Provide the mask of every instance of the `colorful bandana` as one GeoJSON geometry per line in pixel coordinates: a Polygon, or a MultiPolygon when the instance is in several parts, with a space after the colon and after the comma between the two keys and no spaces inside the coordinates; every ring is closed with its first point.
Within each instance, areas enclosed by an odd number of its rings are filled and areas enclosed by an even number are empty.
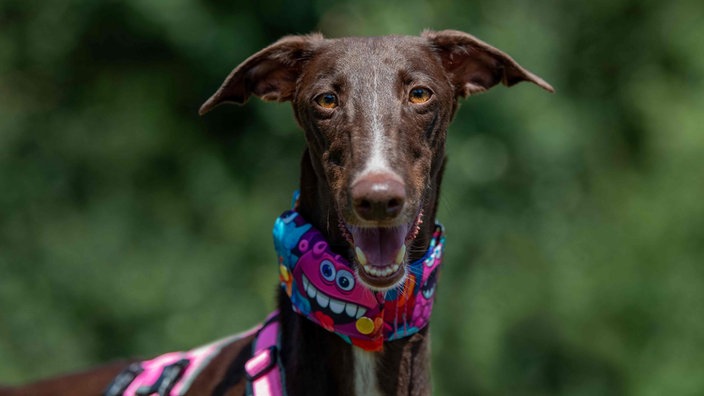
{"type": "Polygon", "coordinates": [[[276,220],[273,231],[274,242],[278,257],[281,285],[291,299],[294,310],[325,329],[335,333],[349,343],[369,351],[382,350],[383,342],[402,338],[416,333],[428,324],[432,309],[438,273],[442,260],[445,239],[442,226],[437,224],[428,250],[422,259],[407,265],[408,276],[403,284],[396,288],[385,292],[375,292],[362,285],[354,274],[354,268],[351,263],[341,256],[332,252],[322,234],[295,211],[287,211],[276,220]]]}

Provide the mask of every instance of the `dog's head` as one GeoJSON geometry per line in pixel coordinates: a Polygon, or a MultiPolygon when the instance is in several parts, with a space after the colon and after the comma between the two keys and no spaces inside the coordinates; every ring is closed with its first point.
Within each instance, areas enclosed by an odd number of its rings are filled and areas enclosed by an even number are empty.
{"type": "Polygon", "coordinates": [[[244,103],[252,95],[275,101],[292,101],[297,120],[304,130],[313,169],[319,182],[331,201],[342,232],[348,239],[356,257],[358,278],[369,287],[380,290],[391,288],[401,283],[406,274],[407,246],[418,230],[424,209],[433,204],[443,162],[446,129],[456,109],[458,98],[482,92],[499,83],[509,86],[522,81],[530,81],[549,91],[551,86],[519,65],[506,54],[465,33],[456,31],[426,31],[420,37],[394,36],[359,38],[326,39],[319,35],[288,36],[258,52],[233,70],[216,93],[200,108],[201,115],[223,102],[244,103]]]}

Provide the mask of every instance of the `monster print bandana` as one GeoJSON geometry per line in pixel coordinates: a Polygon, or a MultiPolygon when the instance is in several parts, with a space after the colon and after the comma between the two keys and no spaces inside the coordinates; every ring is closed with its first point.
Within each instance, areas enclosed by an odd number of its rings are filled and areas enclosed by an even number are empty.
{"type": "Polygon", "coordinates": [[[437,225],[428,250],[422,259],[407,265],[408,275],[402,285],[389,291],[379,292],[370,290],[356,278],[352,263],[331,251],[323,235],[295,211],[287,211],[276,220],[273,231],[274,241],[278,257],[281,285],[291,299],[294,310],[325,329],[335,333],[349,343],[369,351],[382,350],[383,342],[402,338],[416,333],[428,324],[434,298],[438,272],[441,265],[445,238],[442,226],[437,225]]]}

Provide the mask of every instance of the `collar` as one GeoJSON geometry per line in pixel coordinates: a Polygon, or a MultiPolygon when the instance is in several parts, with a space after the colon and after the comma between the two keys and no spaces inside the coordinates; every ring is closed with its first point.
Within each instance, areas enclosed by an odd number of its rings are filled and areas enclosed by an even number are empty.
{"type": "Polygon", "coordinates": [[[275,247],[277,251],[281,285],[290,297],[294,311],[329,331],[334,332],[347,342],[369,351],[381,351],[384,342],[402,338],[416,333],[428,324],[432,309],[438,273],[442,260],[445,237],[443,227],[437,223],[430,245],[423,258],[407,265],[408,276],[401,286],[385,292],[375,292],[362,285],[354,275],[354,267],[347,259],[331,251],[323,235],[293,209],[283,213],[275,222],[273,233],[275,247]]]}

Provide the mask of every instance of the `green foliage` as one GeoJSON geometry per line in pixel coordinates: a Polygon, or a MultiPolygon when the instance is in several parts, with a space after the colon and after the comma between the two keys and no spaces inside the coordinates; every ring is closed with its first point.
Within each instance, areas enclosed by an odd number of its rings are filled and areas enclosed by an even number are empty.
{"type": "Polygon", "coordinates": [[[54,0],[41,3],[3,0],[0,8],[0,382],[19,383],[128,356],[143,356],[195,346],[254,325],[272,308],[277,276],[270,233],[273,218],[286,208],[298,181],[297,163],[304,143],[287,104],[263,104],[255,99],[245,107],[223,107],[201,119],[196,110],[237,63],[282,35],[320,30],[326,35],[417,34],[424,28],[465,30],[499,47],[557,87],[553,96],[525,84],[474,97],[464,103],[449,131],[449,158],[439,216],[448,230],[447,260],[433,323],[433,369],[437,395],[696,395],[704,393],[704,192],[702,156],[704,149],[704,51],[703,3],[696,1],[662,2],[626,0],[579,2],[488,0],[469,2],[276,1],[243,3],[218,1],[122,1],[54,0]]]}

